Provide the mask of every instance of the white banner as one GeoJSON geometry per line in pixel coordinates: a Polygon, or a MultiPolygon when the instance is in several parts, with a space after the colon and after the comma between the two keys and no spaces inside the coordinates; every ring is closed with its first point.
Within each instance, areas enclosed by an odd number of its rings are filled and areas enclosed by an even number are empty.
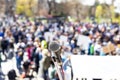
{"type": "Polygon", "coordinates": [[[78,80],[120,80],[120,57],[118,56],[71,56],[71,60],[73,72],[74,80],[77,80],[78,77],[78,80]]]}

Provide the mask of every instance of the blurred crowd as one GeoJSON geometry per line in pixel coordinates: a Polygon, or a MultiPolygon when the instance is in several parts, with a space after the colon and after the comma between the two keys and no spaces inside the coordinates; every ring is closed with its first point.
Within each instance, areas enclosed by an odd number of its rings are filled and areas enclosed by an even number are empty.
{"type": "Polygon", "coordinates": [[[49,43],[52,41],[58,41],[61,46],[61,55],[63,63],[68,58],[72,55],[97,55],[101,56],[116,55],[120,55],[120,28],[119,24],[115,23],[105,23],[97,24],[96,22],[88,23],[64,21],[57,20],[53,22],[42,22],[41,20],[37,19],[32,20],[29,18],[22,16],[16,16],[14,17],[4,17],[0,18],[0,63],[2,62],[2,58],[1,56],[4,56],[6,61],[14,57],[16,58],[16,65],[20,75],[20,78],[24,78],[28,77],[31,78],[37,75],[45,80],[58,80],[58,78],[54,64],[51,58],[51,52],[49,49],[49,43]],[[83,48],[84,44],[83,42],[82,45],[78,44],[81,37],[78,37],[81,35],[86,37],[90,40],[85,40],[88,44],[88,46],[83,48]],[[111,51],[104,52],[103,47],[107,46],[110,42],[114,47],[115,48],[111,51]]]}

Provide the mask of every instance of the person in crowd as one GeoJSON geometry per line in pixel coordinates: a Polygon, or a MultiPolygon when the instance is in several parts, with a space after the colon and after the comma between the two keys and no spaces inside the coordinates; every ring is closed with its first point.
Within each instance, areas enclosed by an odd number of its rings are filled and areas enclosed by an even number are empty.
{"type": "Polygon", "coordinates": [[[16,60],[17,70],[18,68],[20,75],[22,72],[21,64],[22,62],[22,55],[24,54],[20,51],[16,53],[16,60]]]}
{"type": "Polygon", "coordinates": [[[31,59],[32,55],[31,57],[32,53],[32,45],[30,44],[28,44],[26,50],[27,54],[28,52],[28,57],[30,61],[31,59]]]}
{"type": "Polygon", "coordinates": [[[16,80],[17,75],[15,70],[13,69],[9,71],[7,75],[8,75],[8,79],[11,80],[16,80]]]}
{"type": "Polygon", "coordinates": [[[2,53],[3,53],[7,60],[7,54],[6,54],[8,51],[8,47],[9,43],[7,39],[4,37],[3,38],[1,42],[2,53]]]}
{"type": "Polygon", "coordinates": [[[31,80],[34,76],[33,75],[33,70],[31,61],[28,59],[26,59],[23,63],[22,67],[23,65],[23,71],[21,75],[22,80],[23,79],[27,78],[31,80]]]}
{"type": "Polygon", "coordinates": [[[40,62],[40,75],[43,79],[44,77],[44,80],[48,80],[48,68],[50,67],[51,61],[50,53],[47,49],[43,49],[42,54],[42,58],[40,62]]]}

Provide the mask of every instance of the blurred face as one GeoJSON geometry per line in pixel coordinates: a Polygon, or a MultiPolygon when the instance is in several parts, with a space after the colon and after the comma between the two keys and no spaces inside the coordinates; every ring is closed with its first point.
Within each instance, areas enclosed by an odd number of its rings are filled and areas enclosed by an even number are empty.
{"type": "Polygon", "coordinates": [[[103,33],[105,30],[105,28],[103,26],[101,30],[103,33]]]}

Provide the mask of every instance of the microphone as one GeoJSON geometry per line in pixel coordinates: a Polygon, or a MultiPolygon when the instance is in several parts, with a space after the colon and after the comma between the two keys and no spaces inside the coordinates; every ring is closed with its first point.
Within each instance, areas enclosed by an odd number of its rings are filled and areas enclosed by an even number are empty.
{"type": "Polygon", "coordinates": [[[60,80],[66,80],[64,78],[64,74],[62,66],[62,59],[60,53],[61,55],[61,47],[57,41],[54,41],[50,43],[48,49],[49,47],[50,52],[51,50],[53,54],[52,53],[52,58],[55,65],[56,66],[58,75],[60,80]]]}
{"type": "Polygon", "coordinates": [[[53,55],[52,56],[57,59],[57,60],[60,64],[62,61],[61,62],[62,59],[60,55],[61,53],[61,47],[57,41],[54,41],[50,43],[49,46],[49,50],[53,52],[53,55]]]}

